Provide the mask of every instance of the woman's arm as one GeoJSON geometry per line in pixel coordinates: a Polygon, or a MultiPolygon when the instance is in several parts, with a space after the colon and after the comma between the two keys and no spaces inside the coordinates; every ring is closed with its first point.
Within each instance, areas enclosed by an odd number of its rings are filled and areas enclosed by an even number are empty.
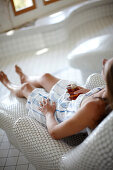
{"type": "Polygon", "coordinates": [[[56,140],[73,135],[79,132],[87,127],[91,127],[93,123],[94,125],[93,119],[97,110],[95,103],[96,102],[90,102],[80,109],[79,110],[73,117],[68,120],[65,121],[59,124],[56,121],[54,117],[55,107],[55,103],[50,104],[49,100],[46,101],[48,102],[44,101],[44,104],[41,104],[42,107],[39,109],[45,114],[46,118],[46,123],[48,130],[48,131],[52,138],[56,139],[56,140]]]}

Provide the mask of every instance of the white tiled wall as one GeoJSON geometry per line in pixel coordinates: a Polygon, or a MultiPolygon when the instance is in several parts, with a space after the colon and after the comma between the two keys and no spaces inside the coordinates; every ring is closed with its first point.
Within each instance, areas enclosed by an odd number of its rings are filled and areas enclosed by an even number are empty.
{"type": "MultiPolygon", "coordinates": [[[[68,8],[64,10],[63,17],[66,18],[64,21],[58,23],[50,24],[51,22],[50,17],[46,17],[45,21],[44,19],[42,26],[38,25],[39,26],[30,26],[30,27],[19,30],[14,31],[14,34],[9,36],[5,33],[0,35],[0,58],[3,57],[9,57],[13,55],[13,56],[24,52],[30,52],[32,51],[50,47],[58,44],[70,41],[70,38],[73,38],[73,43],[74,41],[75,45],[78,40],[80,41],[82,38],[94,36],[94,34],[101,34],[107,30],[107,34],[108,32],[109,34],[112,27],[110,26],[109,28],[109,23],[110,25],[113,20],[113,4],[111,3],[109,4],[97,6],[90,8],[87,9],[87,4],[85,7],[86,9],[82,8],[78,9],[80,10],[76,10],[75,11],[76,7],[75,5],[74,8],[68,8]],[[70,10],[71,9],[73,10],[70,12],[70,16],[66,15],[70,10]],[[46,21],[46,26],[44,26],[43,23],[44,24],[46,21]],[[100,29],[101,31],[98,30],[100,29]]],[[[55,17],[51,20],[59,19],[55,17]]],[[[58,17],[62,17],[61,15],[58,17]]],[[[41,23],[40,21],[39,24],[41,23]]],[[[35,22],[34,25],[36,24],[35,22]]]]}
{"type": "Polygon", "coordinates": [[[60,27],[56,29],[54,28],[52,31],[52,27],[47,29],[45,32],[45,28],[40,29],[36,27],[31,29],[25,30],[21,30],[15,31],[13,35],[9,36],[5,35],[7,34],[0,35],[0,57],[8,57],[20,53],[37,50],[49,47],[64,41],[67,39],[68,34],[67,34],[65,29],[60,27]]]}

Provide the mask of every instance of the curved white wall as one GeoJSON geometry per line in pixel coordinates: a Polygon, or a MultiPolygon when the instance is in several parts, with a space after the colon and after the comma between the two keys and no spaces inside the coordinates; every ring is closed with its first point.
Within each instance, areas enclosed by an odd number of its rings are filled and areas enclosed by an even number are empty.
{"type": "Polygon", "coordinates": [[[100,0],[91,1],[93,2],[89,1],[88,0],[89,4],[85,3],[86,2],[81,3],[81,6],[77,5],[74,6],[64,10],[65,15],[66,13],[70,14],[65,16],[67,17],[61,22],[55,24],[49,24],[45,26],[43,23],[47,22],[48,23],[49,18],[44,19],[42,23],[42,26],[38,26],[38,22],[37,21],[36,26],[29,27],[24,30],[20,29],[21,30],[17,30],[13,33],[14,34],[9,36],[5,34],[6,33],[0,35],[0,57],[7,57],[21,53],[28,52],[35,50],[39,50],[43,48],[45,48],[56,45],[59,43],[64,43],[70,41],[72,41],[72,46],[77,44],[78,40],[79,40],[89,34],[90,38],[92,35],[94,36],[93,24],[97,26],[100,33],[102,32],[104,28],[104,24],[108,26],[112,24],[113,20],[113,4],[111,0],[106,1],[100,0]],[[97,20],[101,18],[105,18],[100,22],[103,22],[99,24],[99,23],[94,20],[97,20]],[[91,26],[92,23],[92,28],[91,26]]]}
{"type": "Polygon", "coordinates": [[[35,19],[38,19],[44,16],[46,16],[50,14],[55,12],[56,11],[60,10],[67,6],[78,3],[85,0],[61,0],[50,4],[45,6],[43,3],[43,0],[35,0],[36,2],[36,9],[33,10],[17,16],[15,16],[11,5],[10,0],[0,0],[0,32],[3,32],[20,26],[35,19]]]}

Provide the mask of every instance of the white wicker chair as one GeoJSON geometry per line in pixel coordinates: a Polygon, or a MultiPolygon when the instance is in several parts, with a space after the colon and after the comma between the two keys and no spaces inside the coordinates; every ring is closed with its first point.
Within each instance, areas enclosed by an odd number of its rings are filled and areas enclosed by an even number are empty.
{"type": "MultiPolygon", "coordinates": [[[[14,101],[9,106],[4,103],[0,104],[0,125],[6,132],[10,142],[23,152],[27,159],[39,170],[51,170],[70,169],[85,170],[96,169],[94,170],[101,169],[110,170],[113,166],[113,111],[87,138],[87,134],[80,134],[61,140],[57,141],[52,139],[48,133],[46,128],[44,127],[34,119],[29,117],[27,111],[25,107],[25,100],[16,98],[10,95],[9,98],[10,101],[14,101]]],[[[92,74],[86,83],[85,86],[91,89],[97,86],[102,86],[104,82],[99,74],[92,74]]]]}

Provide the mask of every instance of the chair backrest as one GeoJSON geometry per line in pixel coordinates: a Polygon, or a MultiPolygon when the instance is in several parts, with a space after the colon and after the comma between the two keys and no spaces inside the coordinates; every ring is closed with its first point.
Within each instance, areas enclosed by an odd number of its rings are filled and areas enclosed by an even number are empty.
{"type": "Polygon", "coordinates": [[[91,89],[101,86],[105,85],[105,82],[101,74],[97,73],[93,73],[95,74],[92,74],[88,77],[84,86],[85,87],[89,89],[91,89]]]}

